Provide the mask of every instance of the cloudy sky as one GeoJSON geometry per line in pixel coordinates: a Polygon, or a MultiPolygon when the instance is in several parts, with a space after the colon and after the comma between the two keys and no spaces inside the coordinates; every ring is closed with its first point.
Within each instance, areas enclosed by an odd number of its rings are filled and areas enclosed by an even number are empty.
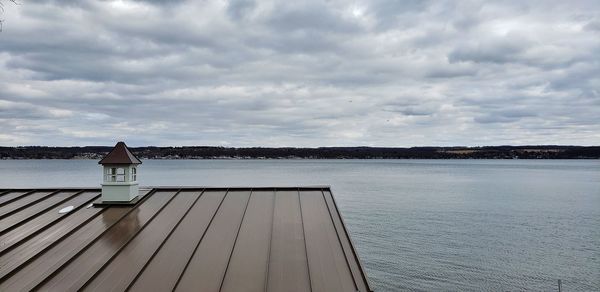
{"type": "Polygon", "coordinates": [[[0,43],[0,145],[110,145],[122,139],[130,145],[321,146],[384,146],[541,144],[600,145],[600,1],[383,1],[247,1],[20,1],[18,6],[3,0],[5,8],[0,43]]]}

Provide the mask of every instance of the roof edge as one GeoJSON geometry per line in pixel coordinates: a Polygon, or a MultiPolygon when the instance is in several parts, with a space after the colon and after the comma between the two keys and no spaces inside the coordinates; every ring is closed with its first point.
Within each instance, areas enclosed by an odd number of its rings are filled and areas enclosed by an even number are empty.
{"type": "MultiPolygon", "coordinates": [[[[151,190],[153,189],[158,190],[201,190],[205,189],[216,190],[330,190],[332,186],[326,185],[315,185],[313,186],[139,186],[140,190],[144,189],[151,190]]],[[[100,187],[40,187],[38,188],[25,187],[21,188],[0,188],[0,192],[13,191],[25,191],[70,190],[87,190],[91,191],[100,190],[100,187]]]]}

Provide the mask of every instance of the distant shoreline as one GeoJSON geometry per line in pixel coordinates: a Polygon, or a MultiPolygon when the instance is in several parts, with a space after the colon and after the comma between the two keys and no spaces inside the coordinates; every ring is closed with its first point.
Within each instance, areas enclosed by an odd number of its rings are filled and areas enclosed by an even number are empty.
{"type": "MultiPolygon", "coordinates": [[[[563,146],[539,145],[537,146],[495,146],[473,147],[417,147],[405,148],[383,147],[333,147],[303,148],[283,147],[279,148],[261,147],[234,148],[230,147],[200,146],[166,147],[133,147],[129,148],[140,158],[145,159],[305,159],[600,159],[600,146],[563,146]]],[[[22,146],[18,147],[0,147],[0,159],[6,160],[41,159],[100,159],[110,151],[111,146],[54,147],[39,146],[22,146]]]]}

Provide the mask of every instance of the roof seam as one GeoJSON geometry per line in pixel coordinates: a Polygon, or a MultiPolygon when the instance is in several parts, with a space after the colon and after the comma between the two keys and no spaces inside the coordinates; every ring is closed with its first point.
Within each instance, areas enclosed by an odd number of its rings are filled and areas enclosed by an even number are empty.
{"type": "Polygon", "coordinates": [[[295,259],[292,277],[308,291],[316,291],[322,282],[328,284],[333,279],[321,279],[321,273],[342,271],[344,263],[350,268],[350,278],[344,273],[345,282],[353,281],[353,285],[345,284],[348,291],[372,292],[368,279],[329,186],[320,187],[236,187],[230,188],[192,187],[144,188],[140,190],[141,198],[138,203],[127,208],[111,207],[85,209],[88,204],[99,196],[99,188],[19,189],[6,191],[0,188],[0,199],[11,201],[1,209],[7,213],[5,231],[0,232],[0,240],[5,237],[4,246],[0,250],[0,287],[21,287],[38,289],[52,283],[69,286],[73,289],[91,289],[95,284],[108,284],[114,268],[130,270],[126,276],[119,276],[119,286],[126,291],[136,289],[140,283],[149,289],[163,280],[148,273],[168,269],[171,280],[164,283],[168,290],[182,289],[188,278],[197,279],[194,268],[197,261],[206,261],[202,256],[209,240],[213,244],[212,230],[220,230],[223,225],[215,225],[229,210],[227,198],[236,202],[236,216],[228,221],[227,250],[218,244],[210,247],[221,250],[218,262],[221,267],[212,278],[219,291],[226,291],[234,281],[239,288],[248,284],[236,276],[239,261],[244,262],[247,253],[253,254],[252,261],[263,268],[252,272],[252,278],[263,283],[253,282],[258,290],[269,291],[279,279],[280,245],[278,229],[277,212],[294,212],[283,219],[294,221],[294,231],[282,224],[285,239],[293,240],[293,248],[283,248],[282,252],[292,251],[295,259]],[[115,228],[133,216],[137,210],[145,210],[152,201],[152,211],[145,213],[143,222],[133,229],[127,229],[125,235],[117,235],[115,228]],[[242,246],[250,234],[242,233],[257,227],[260,223],[260,254],[254,254],[254,246],[250,249],[242,246]],[[139,239],[152,230],[160,231],[160,235],[152,236],[152,246],[141,253],[130,254],[134,243],[142,248],[146,244],[139,239]],[[317,231],[320,239],[328,239],[335,252],[335,259],[329,257],[330,250],[319,249],[314,246],[317,231]],[[106,253],[100,258],[94,256],[93,264],[82,271],[78,264],[100,250],[106,253]],[[180,253],[177,246],[170,243],[188,233],[194,233],[180,253]],[[169,251],[178,251],[177,264],[169,268],[156,261],[173,261],[169,251]],[[196,212],[211,192],[219,193],[210,196],[210,212],[196,212]],[[109,237],[119,236],[119,243],[104,250],[102,243],[109,237]],[[74,211],[60,215],[53,212],[67,205],[75,205],[74,211]],[[130,267],[129,256],[138,255],[134,268],[130,267]],[[195,218],[202,218],[202,230],[195,223],[195,218]],[[280,192],[289,192],[279,205],[280,192]],[[168,226],[156,228],[151,227],[168,221],[168,226]],[[321,267],[321,256],[326,256],[326,265],[321,267]],[[243,191],[243,197],[234,196],[234,191],[243,191]],[[176,218],[170,217],[170,210],[177,210],[176,218]],[[259,205],[260,220],[254,214],[259,205]],[[332,222],[333,228],[328,227],[327,219],[332,222]],[[318,210],[318,218],[315,222],[314,215],[318,210]],[[102,222],[107,214],[110,220],[102,222]],[[242,198],[248,199],[243,205],[242,198]]]}
{"type": "MultiPolygon", "coordinates": [[[[86,205],[98,198],[100,195],[100,193],[89,200],[85,201],[76,208],[64,215],[54,219],[47,224],[35,231],[19,240],[15,242],[9,247],[5,248],[5,250],[0,251],[0,255],[1,255],[11,250],[23,242],[28,240],[33,237],[36,236],[64,219],[69,217],[77,211],[81,209],[86,205]]],[[[79,194],[83,193],[85,191],[81,191],[79,194]]]]}
{"type": "Polygon", "coordinates": [[[300,191],[298,188],[297,193],[298,201],[299,205],[301,221],[303,234],[303,238],[305,250],[306,265],[307,269],[307,274],[309,279],[309,283],[310,291],[312,292],[313,290],[313,286],[312,279],[310,271],[310,264],[306,241],[306,234],[304,224],[304,220],[302,212],[302,205],[300,197],[300,191]]]}
{"type": "MultiPolygon", "coordinates": [[[[54,208],[59,205],[79,195],[85,191],[81,190],[80,190],[56,203],[52,204],[45,208],[35,213],[35,214],[25,218],[17,223],[10,226],[4,230],[0,231],[0,235],[2,235],[26,223],[47,212],[51,209],[54,208]]],[[[55,193],[60,193],[62,190],[55,193]]]]}
{"type": "MultiPolygon", "coordinates": [[[[93,280],[113,261],[132,240],[137,237],[138,234],[151,224],[152,221],[181,193],[178,190],[173,196],[152,215],[147,222],[132,235],[124,244],[120,246],[112,256],[88,279],[86,281],[82,286],[77,289],[79,290],[84,289],[93,280]]],[[[118,220],[120,221],[125,217],[123,217],[118,220]]]]}
{"type": "MultiPolygon", "coordinates": [[[[14,201],[18,200],[35,192],[37,191],[35,190],[21,190],[26,192],[24,192],[24,193],[4,202],[2,202],[0,203],[0,207],[1,207],[8,204],[13,202],[14,201]]],[[[13,192],[18,190],[12,190],[7,193],[13,192]]]]}
{"type": "Polygon", "coordinates": [[[9,204],[26,196],[36,191],[33,190],[13,190],[9,191],[5,194],[1,196],[0,197],[0,198],[5,195],[7,195],[14,192],[17,193],[23,192],[20,194],[18,194],[14,197],[3,202],[0,202],[0,207],[2,207],[5,205],[9,204]]]}
{"type": "Polygon", "coordinates": [[[58,190],[50,192],[50,193],[45,195],[40,198],[37,199],[22,206],[15,209],[4,214],[0,215],[0,219],[6,218],[7,217],[15,213],[19,212],[24,209],[37,203],[44,200],[49,197],[61,191],[61,189],[58,189],[58,190]]]}
{"type": "Polygon", "coordinates": [[[252,189],[251,189],[247,200],[246,205],[239,224],[235,239],[234,240],[233,246],[231,250],[229,255],[228,260],[225,271],[222,276],[221,282],[220,284],[219,291],[221,291],[224,281],[225,278],[230,264],[232,256],[237,244],[237,239],[238,239],[242,224],[243,224],[248,206],[251,198],[252,198],[252,189]]]}
{"type": "MultiPolygon", "coordinates": [[[[117,220],[116,220],[96,237],[74,255],[66,261],[59,267],[52,272],[36,285],[34,287],[32,290],[39,290],[40,287],[51,279],[57,274],[61,271],[75,259],[92,246],[96,242],[114,226],[120,222],[120,221],[134,210],[140,207],[139,206],[156,192],[156,190],[152,189],[132,208],[126,212],[117,220]]],[[[110,208],[103,208],[103,211],[92,217],[96,218],[100,214],[101,214],[110,208]]],[[[66,235],[62,237],[67,237],[66,235]]],[[[87,221],[91,220],[91,218],[87,221]]]]}
{"type": "Polygon", "coordinates": [[[344,255],[344,259],[349,270],[353,281],[354,286],[356,291],[360,291],[357,284],[357,281],[352,270],[350,263],[347,256],[346,251],[340,237],[340,235],[333,218],[332,211],[329,206],[325,197],[323,190],[322,189],[321,194],[324,202],[328,212],[330,216],[329,217],[336,234],[336,238],[338,239],[338,243],[344,255]]]}
{"type": "MultiPolygon", "coordinates": [[[[98,212],[98,213],[85,220],[59,238],[33,255],[33,256],[20,264],[8,273],[0,278],[0,282],[14,274],[36,259],[43,255],[47,251],[55,246],[61,242],[72,234],[76,232],[96,217],[103,213],[107,209],[103,209],[102,212],[98,212]]],[[[39,284],[46,282],[45,281],[49,276],[39,284]]],[[[65,264],[71,261],[69,259],[65,264]]],[[[74,257],[78,255],[76,254],[74,257]]]]}
{"type": "Polygon", "coordinates": [[[371,291],[375,291],[371,288],[370,283],[358,254],[356,251],[355,247],[349,233],[348,232],[343,218],[340,212],[335,198],[331,192],[330,190],[329,190],[335,209],[336,212],[340,220],[344,233],[347,238],[349,243],[352,250],[352,253],[354,257],[356,262],[358,263],[361,274],[362,277],[366,284],[368,290],[371,291]]]}
{"type": "Polygon", "coordinates": [[[269,241],[268,254],[266,264],[265,278],[264,285],[264,289],[262,289],[266,292],[268,288],[270,265],[271,253],[271,249],[273,238],[273,234],[275,209],[276,193],[276,189],[274,189],[273,192],[272,212],[271,217],[271,224],[270,233],[269,237],[270,237],[269,241]]]}
{"type": "Polygon", "coordinates": [[[135,283],[150,263],[158,253],[180,224],[183,221],[199,200],[204,194],[206,190],[202,190],[200,194],[194,201],[186,211],[183,216],[179,219],[175,226],[172,228],[168,234],[146,262],[139,271],[126,288],[125,291],[129,291],[130,289],[135,283]]]}
{"type": "Polygon", "coordinates": [[[204,238],[214,219],[216,215],[221,207],[223,202],[227,196],[229,192],[229,189],[227,189],[217,208],[213,214],[201,237],[195,247],[193,251],[187,261],[172,290],[173,291],[175,291],[187,269],[200,244],[204,238]]]}

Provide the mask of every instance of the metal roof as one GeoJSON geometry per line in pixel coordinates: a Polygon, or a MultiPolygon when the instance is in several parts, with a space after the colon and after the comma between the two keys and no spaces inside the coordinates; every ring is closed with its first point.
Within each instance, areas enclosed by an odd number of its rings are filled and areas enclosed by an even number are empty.
{"type": "Polygon", "coordinates": [[[142,197],[137,205],[96,207],[90,204],[100,196],[100,189],[20,189],[0,190],[0,291],[16,291],[36,289],[60,291],[86,290],[115,291],[171,291],[371,291],[366,277],[329,187],[277,188],[201,188],[158,187],[139,190],[142,197]],[[65,213],[58,212],[68,206],[74,206],[72,211],[65,213]]]}
{"type": "Polygon", "coordinates": [[[118,142],[114,147],[103,159],[98,162],[98,164],[140,164],[142,163],[128,148],[124,142],[118,142]]]}

